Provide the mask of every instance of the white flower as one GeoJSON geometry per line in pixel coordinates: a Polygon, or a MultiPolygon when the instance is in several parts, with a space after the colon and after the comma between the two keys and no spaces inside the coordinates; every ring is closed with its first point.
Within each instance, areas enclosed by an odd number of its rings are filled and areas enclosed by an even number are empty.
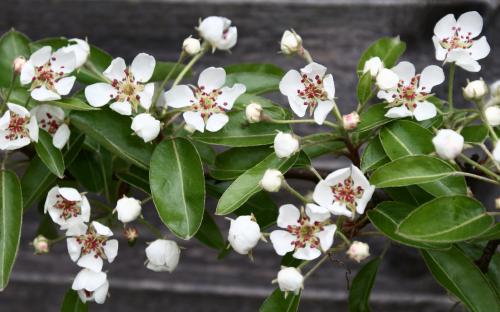
{"type": "Polygon", "coordinates": [[[44,213],[48,212],[53,222],[59,225],[62,230],[67,230],[75,225],[82,224],[89,221],[91,208],[86,196],[82,195],[75,188],[53,186],[49,191],[44,206],[44,213]]]}
{"type": "Polygon", "coordinates": [[[294,205],[288,204],[280,207],[277,222],[277,226],[286,230],[275,230],[270,235],[270,239],[277,254],[282,256],[289,252],[294,251],[293,257],[297,259],[308,260],[313,260],[321,255],[321,251],[325,252],[332,246],[335,232],[337,227],[329,221],[330,214],[328,212],[324,213],[316,213],[314,205],[307,204],[305,213],[294,206],[294,205]]]}
{"type": "Polygon", "coordinates": [[[31,141],[38,142],[38,137],[39,131],[37,122],[35,117],[31,115],[27,109],[19,105],[11,103],[7,103],[8,109],[0,119],[0,150],[14,150],[29,145],[31,141]]]}
{"type": "Polygon", "coordinates": [[[200,52],[201,50],[201,46],[200,41],[201,40],[190,37],[187,37],[183,42],[183,46],[182,44],[183,51],[189,55],[194,55],[200,52]]]}
{"type": "Polygon", "coordinates": [[[417,121],[427,120],[436,116],[436,107],[427,99],[432,95],[431,91],[434,86],[441,84],[444,80],[444,74],[443,69],[435,65],[425,67],[421,74],[415,75],[415,68],[413,64],[409,62],[403,61],[391,69],[398,77],[399,81],[395,87],[387,90],[380,90],[376,96],[388,102],[390,108],[385,116],[391,118],[401,118],[410,116],[414,116],[417,121]]]}
{"type": "Polygon", "coordinates": [[[277,276],[276,280],[281,291],[286,293],[288,292],[292,292],[297,295],[303,288],[304,277],[299,270],[294,267],[282,267],[277,276]]]}
{"type": "Polygon", "coordinates": [[[154,90],[154,83],[147,83],[151,78],[155,68],[156,62],[154,57],[145,53],[140,53],[134,59],[129,68],[127,68],[124,59],[119,57],[114,59],[109,66],[102,74],[112,82],[108,83],[101,82],[90,85],[85,88],[85,97],[90,105],[96,107],[101,107],[112,101],[110,108],[120,114],[128,116],[137,111],[139,106],[147,110],[151,107],[154,90]]]}
{"type": "Polygon", "coordinates": [[[21,85],[26,85],[30,84],[31,97],[38,101],[46,101],[59,100],[64,95],[68,95],[72,88],[76,79],[76,76],[67,76],[76,69],[76,58],[73,52],[56,51],[53,55],[51,46],[44,46],[32,54],[29,59],[22,68],[20,78],[21,85]]]}
{"type": "Polygon", "coordinates": [[[33,241],[32,244],[34,248],[35,252],[35,254],[43,254],[48,253],[50,248],[49,241],[46,237],[42,235],[38,235],[33,241]]]}
{"type": "Polygon", "coordinates": [[[247,105],[245,110],[246,118],[249,123],[256,123],[261,121],[262,119],[262,114],[263,110],[262,106],[257,103],[251,103],[247,105]]]}
{"type": "Polygon", "coordinates": [[[348,250],[346,253],[349,257],[359,263],[360,262],[370,256],[369,249],[369,245],[365,243],[357,241],[353,241],[348,250]]]}
{"type": "Polygon", "coordinates": [[[90,47],[86,40],[78,39],[79,38],[74,38],[68,40],[69,45],[63,47],[58,50],[66,53],[73,52],[75,56],[75,67],[78,68],[84,65],[86,62],[90,54],[90,47]]]}
{"type": "Polygon", "coordinates": [[[291,108],[298,117],[303,117],[308,109],[311,116],[314,115],[314,119],[316,123],[321,125],[326,118],[329,112],[333,109],[334,105],[335,87],[332,74],[325,75],[327,68],[322,65],[315,63],[310,63],[299,71],[295,70],[289,70],[281,80],[279,86],[280,92],[287,97],[291,108]]]}
{"type": "Polygon", "coordinates": [[[376,77],[376,84],[379,89],[384,90],[388,90],[392,89],[396,87],[399,81],[399,78],[397,74],[391,70],[386,68],[382,68],[384,69],[381,69],[376,77]]]}
{"type": "Polygon", "coordinates": [[[360,117],[358,113],[355,111],[352,112],[352,113],[345,115],[342,116],[343,120],[343,126],[345,130],[351,130],[356,129],[360,121],[360,117]]]}
{"type": "Polygon", "coordinates": [[[463,88],[463,95],[465,99],[474,101],[475,100],[479,100],[484,97],[487,93],[488,91],[488,87],[484,81],[484,80],[480,79],[469,82],[465,88],[463,88]]]}
{"type": "Polygon", "coordinates": [[[147,143],[155,139],[159,135],[161,127],[160,121],[156,119],[151,115],[147,113],[141,113],[134,117],[131,125],[131,129],[140,137],[147,143]]]}
{"type": "Polygon", "coordinates": [[[229,120],[226,112],[230,110],[238,97],[246,91],[246,87],[242,84],[237,83],[230,87],[224,86],[226,78],[226,71],[222,68],[210,67],[201,72],[198,81],[198,87],[191,88],[186,85],[179,85],[175,86],[164,94],[167,105],[176,108],[187,108],[183,115],[186,123],[200,132],[204,132],[205,128],[211,132],[219,131],[229,120]]]}
{"type": "Polygon", "coordinates": [[[380,58],[378,57],[372,57],[365,62],[363,70],[363,74],[369,71],[372,78],[376,78],[379,73],[383,68],[384,70],[384,64],[380,58]]]}
{"type": "Polygon", "coordinates": [[[151,270],[157,272],[161,272],[166,271],[171,272],[176,269],[179,261],[180,255],[180,249],[175,241],[161,239],[157,239],[148,246],[145,251],[147,256],[146,267],[151,270]]]}
{"type": "Polygon", "coordinates": [[[316,185],[313,195],[313,199],[318,205],[315,211],[323,213],[328,211],[335,215],[343,215],[354,218],[356,212],[363,215],[367,204],[370,200],[375,189],[369,182],[360,170],[356,166],[352,165],[349,167],[337,170],[331,173],[323,180],[316,185]]]}
{"type": "Polygon", "coordinates": [[[500,144],[498,141],[496,144],[495,142],[495,146],[493,152],[493,154],[492,152],[495,161],[500,162],[500,144]]]}
{"type": "Polygon", "coordinates": [[[72,285],[72,289],[76,291],[83,303],[95,301],[96,303],[100,304],[104,303],[108,294],[109,284],[107,278],[107,274],[103,272],[98,272],[86,269],[82,269],[77,275],[74,280],[72,285]]]}
{"type": "Polygon", "coordinates": [[[46,104],[42,104],[37,106],[31,110],[31,114],[35,116],[39,127],[49,133],[52,137],[52,143],[56,148],[61,149],[65,146],[69,139],[70,135],[70,130],[67,124],[64,122],[65,118],[65,114],[64,110],[59,107],[51,105],[46,104]]]}
{"type": "Polygon", "coordinates": [[[438,130],[437,134],[432,140],[432,142],[438,155],[444,159],[453,160],[462,152],[464,144],[464,140],[463,136],[456,132],[450,129],[442,129],[438,130]]]}
{"type": "Polygon", "coordinates": [[[463,14],[456,20],[453,14],[448,14],[438,21],[434,28],[433,42],[436,50],[436,59],[440,61],[449,62],[454,62],[459,66],[468,71],[475,72],[479,71],[481,67],[477,61],[486,57],[490,51],[490,47],[485,36],[475,40],[474,38],[478,37],[481,32],[483,25],[483,20],[478,12],[472,11],[463,14]]]}
{"type": "Polygon", "coordinates": [[[489,89],[492,97],[500,97],[500,80],[498,80],[496,81],[490,85],[489,89]]]}
{"type": "Polygon", "coordinates": [[[288,133],[279,132],[275,137],[274,142],[274,150],[278,158],[283,158],[289,157],[291,156],[300,150],[299,142],[292,134],[288,133]]]}
{"type": "Polygon", "coordinates": [[[259,225],[254,220],[253,216],[239,216],[234,220],[230,220],[230,226],[228,234],[228,240],[232,248],[238,253],[244,255],[248,254],[257,244],[259,240],[262,236],[259,225]]]}
{"type": "Polygon", "coordinates": [[[22,69],[22,68],[26,62],[26,59],[22,56],[20,56],[15,58],[12,64],[12,67],[14,71],[16,74],[20,74],[22,69]]]}
{"type": "Polygon", "coordinates": [[[235,26],[231,26],[231,20],[224,17],[212,16],[203,19],[198,27],[199,35],[208,42],[209,42],[213,50],[217,49],[222,50],[229,50],[236,44],[237,40],[237,29],[235,26]]]}
{"type": "Polygon", "coordinates": [[[139,217],[142,209],[140,201],[132,197],[123,196],[122,198],[118,200],[115,208],[117,213],[117,219],[123,223],[128,223],[133,221],[139,217]]]}
{"type": "Polygon", "coordinates": [[[264,174],[263,177],[260,182],[260,186],[265,190],[269,192],[278,192],[280,189],[283,181],[283,177],[282,173],[278,170],[274,169],[267,169],[264,174]]]}
{"type": "Polygon", "coordinates": [[[68,252],[72,261],[77,262],[78,266],[92,270],[97,272],[102,270],[103,263],[103,259],[107,259],[109,263],[112,263],[117,255],[118,249],[118,241],[115,239],[109,239],[113,234],[111,230],[106,226],[94,220],[88,227],[79,227],[77,231],[74,226],[69,229],[75,231],[72,236],[67,238],[67,244],[68,252]]]}
{"type": "Polygon", "coordinates": [[[300,52],[302,48],[302,38],[293,30],[286,30],[283,34],[281,39],[280,46],[282,53],[289,55],[291,54],[300,52]]]}

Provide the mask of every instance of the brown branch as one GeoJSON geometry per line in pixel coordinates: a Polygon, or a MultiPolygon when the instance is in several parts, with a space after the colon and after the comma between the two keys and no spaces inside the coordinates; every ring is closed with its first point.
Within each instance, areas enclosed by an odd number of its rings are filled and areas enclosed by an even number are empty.
{"type": "Polygon", "coordinates": [[[483,251],[483,253],[479,259],[475,261],[475,263],[480,269],[483,273],[487,273],[488,271],[489,264],[492,258],[495,254],[496,250],[500,243],[500,239],[496,239],[498,240],[489,240],[483,251]]]}

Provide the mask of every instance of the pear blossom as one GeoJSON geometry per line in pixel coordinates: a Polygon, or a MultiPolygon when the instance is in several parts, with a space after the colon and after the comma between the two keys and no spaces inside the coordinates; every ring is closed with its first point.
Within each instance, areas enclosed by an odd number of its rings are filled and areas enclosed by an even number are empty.
{"type": "Polygon", "coordinates": [[[246,106],[245,111],[246,118],[249,123],[256,123],[261,121],[263,116],[263,109],[261,105],[257,103],[251,103],[246,106]]]}
{"type": "Polygon", "coordinates": [[[87,41],[85,40],[80,39],[76,38],[73,38],[68,40],[68,45],[59,49],[58,51],[61,51],[66,53],[73,52],[75,56],[75,64],[76,68],[83,66],[86,62],[90,54],[90,47],[87,41]]]}
{"type": "Polygon", "coordinates": [[[51,105],[46,104],[42,104],[37,106],[31,110],[31,114],[35,115],[39,127],[49,133],[52,137],[52,143],[56,148],[61,149],[65,146],[69,139],[70,135],[70,130],[68,126],[65,122],[65,114],[64,110],[59,107],[51,105]]]}
{"type": "Polygon", "coordinates": [[[432,140],[432,142],[438,155],[443,159],[452,160],[456,158],[462,151],[464,146],[464,140],[463,136],[453,130],[449,129],[440,129],[432,140]]]}
{"type": "Polygon", "coordinates": [[[115,209],[117,213],[117,218],[123,223],[128,223],[133,221],[139,217],[142,211],[141,202],[133,197],[128,197],[124,196],[118,200],[115,209]]]}
{"type": "Polygon", "coordinates": [[[392,89],[396,87],[399,81],[399,77],[398,76],[395,72],[391,70],[386,68],[382,68],[378,73],[376,77],[376,82],[375,80],[377,87],[381,90],[388,90],[392,89]]]}
{"type": "Polygon", "coordinates": [[[282,267],[277,276],[276,281],[281,291],[286,293],[291,292],[297,295],[303,288],[304,278],[299,269],[292,267],[282,267]]]}
{"type": "Polygon", "coordinates": [[[99,304],[103,304],[105,301],[108,294],[109,284],[106,273],[97,271],[98,272],[87,269],[82,269],[76,276],[72,284],[72,289],[76,291],[83,303],[90,302],[94,301],[99,304]]]}
{"type": "Polygon", "coordinates": [[[0,150],[13,150],[21,148],[30,144],[32,141],[37,142],[39,131],[36,119],[27,109],[19,105],[11,103],[7,103],[8,109],[0,119],[0,150]]]}
{"type": "Polygon", "coordinates": [[[189,37],[183,41],[183,46],[182,44],[183,51],[189,55],[194,55],[200,52],[201,51],[201,47],[200,40],[195,38],[189,37]]]}
{"type": "Polygon", "coordinates": [[[277,226],[285,230],[276,230],[270,233],[270,239],[277,254],[281,256],[293,251],[293,257],[297,259],[306,260],[312,260],[320,256],[322,251],[325,252],[332,246],[335,232],[337,228],[335,224],[330,224],[328,211],[319,213],[315,212],[315,205],[308,204],[305,210],[300,210],[292,204],[287,204],[280,207],[277,222],[277,226]]]}
{"type": "Polygon", "coordinates": [[[469,82],[465,88],[463,88],[463,95],[465,99],[472,101],[476,101],[481,99],[486,95],[488,91],[488,87],[484,81],[484,80],[480,79],[469,82]]]}
{"type": "Polygon", "coordinates": [[[353,241],[346,253],[351,259],[359,263],[360,262],[370,256],[369,249],[369,245],[365,243],[357,241],[353,241]]]}
{"type": "Polygon", "coordinates": [[[279,170],[273,169],[267,169],[265,172],[263,177],[260,182],[260,186],[265,190],[269,192],[278,192],[280,189],[283,182],[283,175],[279,170]]]}
{"type": "Polygon", "coordinates": [[[82,224],[89,221],[91,208],[88,199],[74,188],[55,186],[49,190],[44,206],[44,213],[49,213],[50,216],[54,223],[59,224],[62,230],[67,230],[75,225],[82,224]]]}
{"type": "Polygon", "coordinates": [[[239,216],[234,220],[230,219],[230,226],[228,234],[228,240],[231,246],[236,252],[240,254],[245,255],[249,254],[254,247],[255,247],[262,236],[261,232],[260,227],[255,220],[254,216],[248,215],[246,216],[239,216]]]}
{"type": "Polygon", "coordinates": [[[38,101],[49,101],[61,99],[61,96],[68,95],[73,87],[76,77],[68,75],[76,69],[76,57],[74,52],[66,52],[59,50],[53,53],[51,46],[44,46],[32,54],[29,59],[22,67],[20,77],[20,81],[22,85],[30,85],[31,97],[38,101]]]}
{"type": "Polygon", "coordinates": [[[131,125],[131,129],[141,138],[147,143],[155,139],[159,134],[161,129],[161,125],[160,121],[156,119],[151,115],[147,113],[141,113],[134,117],[131,125]]]}
{"type": "Polygon", "coordinates": [[[477,72],[482,68],[477,61],[486,57],[490,51],[490,47],[484,35],[478,39],[474,39],[479,36],[482,30],[483,24],[483,20],[479,13],[475,11],[471,11],[463,14],[456,20],[454,14],[448,14],[438,21],[434,28],[434,35],[432,39],[436,50],[436,59],[440,61],[449,62],[453,62],[457,65],[468,71],[477,72]]]}
{"type": "Polygon", "coordinates": [[[281,52],[284,54],[289,55],[295,53],[300,53],[300,52],[302,48],[302,40],[301,36],[297,34],[294,30],[285,30],[282,36],[280,44],[281,52]]]}
{"type": "Polygon", "coordinates": [[[110,108],[118,113],[122,115],[130,115],[134,112],[138,111],[139,106],[148,111],[152,104],[152,99],[154,92],[154,83],[146,83],[151,79],[156,65],[156,61],[154,57],[145,53],[140,53],[134,59],[129,67],[127,67],[124,59],[120,57],[113,59],[110,65],[102,74],[110,80],[110,83],[101,82],[90,85],[85,88],[85,96],[89,104],[94,107],[101,107],[112,101],[110,108]]]}
{"type": "Polygon", "coordinates": [[[281,80],[279,86],[280,92],[287,97],[291,108],[298,117],[303,117],[309,108],[309,115],[314,115],[315,122],[320,125],[324,122],[329,112],[333,109],[334,105],[335,87],[333,77],[331,74],[326,75],[327,68],[322,65],[312,62],[299,71],[295,70],[289,70],[281,80]]]}
{"type": "Polygon", "coordinates": [[[175,241],[162,239],[158,239],[153,242],[149,244],[145,251],[147,256],[146,265],[147,268],[153,271],[158,272],[166,271],[171,272],[175,270],[178,264],[180,256],[180,249],[175,241]]]}
{"type": "Polygon", "coordinates": [[[236,44],[237,40],[237,29],[235,26],[231,26],[232,22],[228,19],[224,17],[214,16],[209,16],[201,21],[198,27],[199,35],[204,39],[212,46],[213,52],[217,49],[222,50],[230,50],[236,44]]]}
{"type": "Polygon", "coordinates": [[[48,253],[50,248],[49,241],[46,237],[42,235],[38,235],[33,241],[32,244],[34,248],[35,252],[35,254],[43,254],[48,253]]]}
{"type": "Polygon", "coordinates": [[[484,113],[486,120],[490,126],[499,126],[500,124],[500,107],[498,106],[490,106],[485,109],[484,113]]]}
{"type": "Polygon", "coordinates": [[[320,181],[316,186],[313,193],[313,199],[318,205],[311,206],[319,213],[331,213],[335,215],[342,215],[354,218],[355,213],[363,214],[367,204],[370,200],[376,187],[371,185],[359,168],[353,165],[349,167],[337,170],[329,174],[325,179],[320,181]]]}
{"type": "Polygon", "coordinates": [[[409,62],[403,61],[390,70],[398,76],[399,81],[395,87],[387,90],[380,90],[376,96],[388,102],[390,108],[385,116],[391,118],[402,118],[412,116],[418,121],[426,120],[436,116],[436,107],[427,99],[432,95],[431,91],[433,87],[442,83],[445,79],[443,69],[435,65],[426,66],[421,74],[416,75],[414,65],[409,62]]]}
{"type": "Polygon", "coordinates": [[[113,262],[118,253],[118,241],[115,239],[109,239],[114,233],[106,226],[96,221],[92,221],[89,226],[72,227],[70,230],[74,230],[69,235],[67,232],[67,246],[68,252],[72,261],[76,262],[78,266],[97,272],[102,270],[103,263],[103,259],[107,259],[109,263],[113,262]]]}
{"type": "Polygon", "coordinates": [[[359,114],[355,111],[354,111],[349,114],[345,115],[342,116],[343,124],[343,128],[346,130],[351,130],[356,129],[360,121],[360,117],[359,114]]]}
{"type": "Polygon", "coordinates": [[[363,74],[369,72],[372,78],[376,78],[379,72],[383,69],[384,69],[384,64],[382,60],[378,57],[372,57],[365,62],[363,69],[363,74]]]}
{"type": "Polygon", "coordinates": [[[279,133],[275,136],[274,143],[274,150],[277,157],[282,158],[286,158],[291,156],[296,153],[300,150],[300,145],[298,139],[290,133],[277,132],[279,133]]]}
{"type": "Polygon", "coordinates": [[[205,129],[211,132],[219,131],[229,120],[226,112],[230,110],[238,97],[246,91],[245,85],[237,83],[230,87],[224,86],[226,78],[226,71],[222,68],[209,67],[201,72],[198,81],[198,87],[190,87],[186,85],[179,85],[175,86],[164,94],[165,100],[168,106],[175,108],[185,108],[183,115],[186,124],[194,128],[200,132],[204,132],[205,129]]]}

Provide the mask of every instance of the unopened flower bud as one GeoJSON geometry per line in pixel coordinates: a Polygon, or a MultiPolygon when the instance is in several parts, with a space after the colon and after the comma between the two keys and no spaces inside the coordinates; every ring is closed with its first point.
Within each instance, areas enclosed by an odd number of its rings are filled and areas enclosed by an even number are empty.
{"type": "Polygon", "coordinates": [[[283,267],[278,273],[276,280],[281,291],[286,293],[288,292],[292,292],[297,295],[303,287],[304,278],[300,271],[294,267],[283,267]]]}
{"type": "Polygon", "coordinates": [[[302,47],[302,39],[295,31],[291,30],[286,30],[283,34],[280,45],[282,53],[289,55],[300,51],[302,47]]]}
{"type": "Polygon", "coordinates": [[[495,200],[495,209],[500,209],[500,197],[497,197],[495,200]]]}
{"type": "Polygon", "coordinates": [[[18,56],[20,57],[16,57],[13,62],[13,69],[16,74],[20,74],[22,68],[26,62],[26,59],[22,56],[18,56]]]}
{"type": "Polygon", "coordinates": [[[279,132],[275,137],[274,142],[274,149],[277,157],[282,158],[286,158],[291,156],[300,150],[299,142],[292,134],[288,133],[279,132]]]}
{"type": "Polygon", "coordinates": [[[278,170],[274,169],[267,169],[265,172],[263,177],[260,182],[261,187],[265,190],[269,192],[278,192],[280,189],[283,181],[283,177],[282,173],[278,170]]]}
{"type": "Polygon", "coordinates": [[[130,245],[134,244],[137,239],[139,235],[138,229],[132,226],[129,226],[125,228],[123,234],[126,239],[130,245]]]}
{"type": "Polygon", "coordinates": [[[183,50],[183,51],[189,55],[194,55],[199,53],[201,49],[201,46],[200,41],[201,40],[190,37],[187,37],[183,42],[183,46],[182,44],[183,50]]]}
{"type": "Polygon", "coordinates": [[[247,105],[245,110],[246,118],[249,123],[256,123],[261,121],[262,119],[262,113],[263,109],[261,105],[256,103],[251,103],[247,105]]]}
{"type": "Polygon", "coordinates": [[[365,243],[357,241],[353,241],[348,250],[346,253],[351,259],[359,263],[360,262],[370,256],[369,249],[369,245],[365,243]]]}
{"type": "Polygon", "coordinates": [[[48,253],[50,248],[49,245],[49,241],[46,237],[42,235],[38,235],[33,241],[32,244],[34,248],[35,252],[35,254],[43,254],[48,253]]]}
{"type": "Polygon", "coordinates": [[[496,142],[498,143],[495,143],[495,145],[492,155],[493,153],[493,158],[496,159],[494,160],[500,163],[500,142],[496,142]]]}
{"type": "Polygon", "coordinates": [[[488,91],[488,88],[485,82],[481,79],[480,80],[476,80],[469,82],[465,88],[463,88],[463,95],[466,100],[470,100],[472,101],[479,100],[485,96],[488,91]]]}
{"type": "Polygon", "coordinates": [[[141,207],[141,202],[133,197],[128,197],[124,196],[118,200],[115,209],[117,213],[117,219],[123,223],[128,223],[134,221],[141,213],[142,208],[141,207]]]}
{"type": "Polygon", "coordinates": [[[384,90],[388,90],[396,87],[399,81],[399,79],[398,75],[391,70],[386,68],[382,68],[379,72],[376,78],[376,84],[379,89],[384,90]]]}
{"type": "Polygon", "coordinates": [[[489,90],[490,88],[490,93],[492,97],[500,97],[500,80],[497,80],[497,81],[490,85],[489,90]]]}
{"type": "Polygon", "coordinates": [[[175,241],[161,239],[157,239],[148,246],[145,251],[147,256],[146,267],[151,270],[156,272],[160,272],[165,271],[172,272],[177,266],[179,261],[180,255],[180,249],[175,241]]]}
{"type": "Polygon", "coordinates": [[[356,112],[352,112],[352,113],[345,115],[343,115],[343,126],[345,130],[352,130],[356,128],[360,121],[360,117],[358,113],[356,112]]]}
{"type": "Polygon", "coordinates": [[[141,113],[134,117],[131,125],[131,129],[141,138],[142,138],[145,143],[149,142],[155,139],[159,135],[160,131],[161,125],[160,121],[156,119],[148,113],[141,113]]]}
{"type": "Polygon", "coordinates": [[[378,74],[384,67],[384,65],[382,61],[379,57],[372,57],[365,62],[363,70],[363,74],[369,71],[372,78],[376,78],[378,74]]]}
{"type": "Polygon", "coordinates": [[[246,216],[240,216],[234,220],[231,220],[231,222],[228,234],[228,240],[232,248],[238,253],[243,255],[247,255],[257,244],[259,240],[262,236],[260,229],[260,227],[254,219],[253,216],[248,215],[246,216]]]}
{"type": "Polygon", "coordinates": [[[500,124],[500,107],[498,106],[490,106],[486,108],[484,112],[486,119],[487,123],[491,126],[499,126],[500,124]]]}
{"type": "Polygon", "coordinates": [[[438,155],[443,159],[452,160],[454,159],[462,152],[464,144],[464,140],[463,136],[456,132],[452,130],[448,129],[442,129],[437,132],[437,134],[432,140],[432,142],[438,155]]]}

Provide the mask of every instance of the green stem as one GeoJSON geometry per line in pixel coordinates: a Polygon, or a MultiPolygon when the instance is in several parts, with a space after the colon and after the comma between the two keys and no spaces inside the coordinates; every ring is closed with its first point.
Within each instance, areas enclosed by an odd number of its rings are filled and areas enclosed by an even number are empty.
{"type": "Polygon", "coordinates": [[[344,241],[347,245],[351,245],[351,242],[340,230],[336,229],[338,230],[334,233],[339,236],[340,236],[343,241],[344,239],[344,241]]]}
{"type": "Polygon", "coordinates": [[[290,193],[299,199],[305,204],[309,203],[310,201],[308,200],[297,191],[290,186],[286,181],[283,181],[283,185],[282,183],[283,188],[287,190],[290,193]]]}
{"type": "Polygon", "coordinates": [[[304,48],[303,47],[301,53],[298,54],[305,59],[308,63],[312,63],[314,62],[312,57],[308,50],[304,48]]]}
{"type": "Polygon", "coordinates": [[[4,112],[6,105],[9,101],[10,97],[14,87],[17,74],[14,72],[12,76],[12,79],[9,88],[0,108],[0,112],[4,112]]]}
{"type": "Polygon", "coordinates": [[[324,179],[323,178],[316,169],[312,166],[308,166],[308,168],[320,181],[324,179]]]}
{"type": "Polygon", "coordinates": [[[451,63],[450,65],[448,81],[448,98],[449,110],[452,111],[453,109],[453,89],[454,83],[455,67],[455,63],[451,63]]]}
{"type": "Polygon", "coordinates": [[[86,62],[84,66],[86,68],[90,71],[92,72],[101,78],[104,82],[111,83],[111,80],[108,78],[100,71],[90,62],[86,62]]]}
{"type": "Polygon", "coordinates": [[[492,171],[480,164],[469,158],[465,155],[464,154],[460,154],[459,156],[460,158],[461,159],[479,170],[491,177],[497,180],[499,180],[500,178],[500,176],[496,174],[492,171]]]}
{"type": "MultiPolygon", "coordinates": [[[[265,120],[266,121],[270,123],[281,124],[300,124],[304,123],[311,124],[318,124],[312,119],[304,119],[284,120],[279,120],[270,118],[265,120]]],[[[323,124],[336,129],[339,127],[335,124],[331,122],[325,120],[323,123],[323,124]]]]}
{"type": "Polygon", "coordinates": [[[304,280],[305,280],[313,274],[325,261],[329,259],[329,254],[326,254],[304,275],[304,280]]]}
{"type": "Polygon", "coordinates": [[[474,178],[485,182],[493,184],[500,185],[500,182],[484,177],[477,175],[465,172],[457,172],[457,175],[462,175],[462,176],[474,178]]]}
{"type": "Polygon", "coordinates": [[[497,170],[500,172],[500,165],[495,159],[493,155],[486,146],[482,143],[480,146],[485,153],[490,159],[493,163],[497,170]]]}
{"type": "Polygon", "coordinates": [[[193,57],[187,65],[186,65],[173,82],[172,87],[178,85],[179,83],[189,71],[198,60],[204,55],[208,48],[208,45],[204,43],[200,52],[193,57]]]}
{"type": "Polygon", "coordinates": [[[147,203],[153,199],[151,198],[153,197],[149,196],[147,197],[141,201],[141,205],[143,205],[147,203]]]}
{"type": "Polygon", "coordinates": [[[185,53],[183,52],[182,51],[178,59],[178,60],[168,73],[164,79],[161,83],[156,89],[152,100],[154,106],[157,102],[162,92],[166,86],[172,75],[176,72],[177,68],[183,61],[185,57],[185,53]]]}

